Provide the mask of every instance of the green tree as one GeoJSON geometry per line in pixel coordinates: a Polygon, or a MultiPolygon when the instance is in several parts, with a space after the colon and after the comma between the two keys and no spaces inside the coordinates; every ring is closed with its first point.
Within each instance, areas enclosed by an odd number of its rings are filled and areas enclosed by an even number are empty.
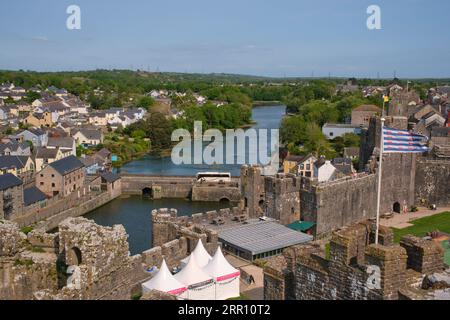
{"type": "Polygon", "coordinates": [[[41,98],[41,95],[37,92],[32,91],[28,91],[26,94],[26,99],[25,97],[26,102],[31,103],[35,101],[36,100],[41,98]]]}
{"type": "Polygon", "coordinates": [[[153,98],[146,96],[140,97],[136,104],[137,107],[140,107],[145,109],[148,110],[153,106],[155,102],[153,98]]]}
{"type": "Polygon", "coordinates": [[[166,116],[160,113],[154,113],[146,120],[146,133],[152,142],[152,148],[154,152],[160,152],[171,147],[172,143],[171,138],[173,127],[172,122],[167,119],[166,116]]]}

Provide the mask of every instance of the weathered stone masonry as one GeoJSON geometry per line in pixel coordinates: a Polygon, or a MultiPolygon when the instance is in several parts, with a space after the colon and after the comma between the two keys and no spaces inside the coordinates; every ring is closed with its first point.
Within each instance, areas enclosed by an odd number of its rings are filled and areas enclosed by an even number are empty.
{"type": "Polygon", "coordinates": [[[269,260],[264,270],[264,295],[267,300],[284,300],[288,299],[303,300],[321,300],[325,299],[338,300],[390,300],[411,298],[417,298],[408,295],[408,290],[416,283],[415,293],[422,291],[423,296],[429,292],[417,287],[417,283],[421,284],[427,276],[444,271],[443,256],[443,249],[436,243],[410,236],[403,238],[400,245],[392,245],[393,234],[388,228],[381,228],[381,245],[373,245],[374,231],[374,225],[368,222],[352,226],[334,233],[330,245],[330,256],[326,257],[323,249],[316,242],[309,245],[296,246],[286,249],[283,255],[269,260]],[[380,289],[373,288],[371,279],[373,266],[380,268],[380,289]]]}

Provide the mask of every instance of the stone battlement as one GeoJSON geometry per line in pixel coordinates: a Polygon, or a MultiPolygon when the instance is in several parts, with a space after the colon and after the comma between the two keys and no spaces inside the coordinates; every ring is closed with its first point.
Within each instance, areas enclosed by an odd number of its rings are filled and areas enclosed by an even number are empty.
{"type": "Polygon", "coordinates": [[[324,299],[341,300],[392,300],[406,298],[398,293],[418,279],[437,272],[442,272],[444,268],[442,248],[436,243],[410,236],[404,237],[399,245],[393,245],[393,231],[383,227],[380,231],[380,245],[374,245],[374,223],[366,222],[347,227],[332,234],[328,256],[318,243],[292,247],[285,250],[282,256],[270,259],[264,270],[264,293],[266,299],[273,299],[320,300],[324,299]]]}

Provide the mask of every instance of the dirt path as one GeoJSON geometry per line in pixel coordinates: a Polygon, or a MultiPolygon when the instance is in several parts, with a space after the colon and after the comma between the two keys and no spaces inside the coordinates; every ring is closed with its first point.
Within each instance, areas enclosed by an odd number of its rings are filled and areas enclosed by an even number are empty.
{"type": "Polygon", "coordinates": [[[254,265],[247,261],[243,260],[231,255],[226,255],[226,258],[231,265],[245,273],[254,277],[255,283],[250,285],[241,279],[240,286],[240,292],[251,300],[263,300],[264,296],[264,290],[263,269],[254,265]]]}

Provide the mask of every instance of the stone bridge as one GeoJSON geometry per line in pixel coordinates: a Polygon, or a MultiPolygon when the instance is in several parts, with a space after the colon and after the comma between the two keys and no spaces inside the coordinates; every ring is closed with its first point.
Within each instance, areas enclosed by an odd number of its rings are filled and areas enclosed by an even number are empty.
{"type": "Polygon", "coordinates": [[[215,202],[224,201],[237,202],[241,200],[241,195],[239,178],[232,178],[232,182],[220,183],[198,182],[195,177],[177,176],[156,176],[129,174],[122,174],[122,193],[133,195],[145,195],[155,199],[189,199],[193,201],[208,202],[215,202]]]}

